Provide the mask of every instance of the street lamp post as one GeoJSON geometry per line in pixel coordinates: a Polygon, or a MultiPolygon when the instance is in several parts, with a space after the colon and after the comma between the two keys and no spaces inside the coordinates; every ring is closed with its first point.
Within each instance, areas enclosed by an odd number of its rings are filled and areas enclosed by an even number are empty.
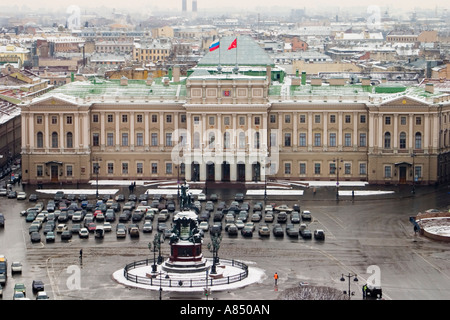
{"type": "Polygon", "coordinates": [[[343,162],[343,159],[341,158],[336,158],[338,159],[333,159],[333,162],[337,164],[336,165],[335,169],[337,172],[336,192],[336,200],[339,200],[339,172],[341,168],[340,166],[340,162],[343,162]]]}
{"type": "MultiPolygon", "coordinates": [[[[350,287],[350,278],[353,277],[354,277],[353,281],[356,282],[358,282],[358,279],[356,274],[353,274],[353,275],[349,273],[350,274],[346,275],[342,274],[340,281],[345,282],[345,278],[343,277],[347,277],[348,278],[348,294],[349,300],[351,299],[351,295],[354,295],[354,292],[351,292],[350,287]]],[[[346,294],[347,292],[345,291],[342,293],[346,294]]]]}
{"type": "Polygon", "coordinates": [[[101,161],[101,158],[97,158],[97,157],[93,159],[95,161],[94,166],[94,171],[96,174],[96,198],[98,201],[99,197],[99,191],[98,187],[99,175],[99,171],[100,167],[98,162],[101,161]]]}
{"type": "Polygon", "coordinates": [[[412,194],[415,194],[415,177],[416,179],[415,174],[415,158],[416,154],[414,153],[412,153],[411,156],[413,161],[412,168],[412,194]]]}

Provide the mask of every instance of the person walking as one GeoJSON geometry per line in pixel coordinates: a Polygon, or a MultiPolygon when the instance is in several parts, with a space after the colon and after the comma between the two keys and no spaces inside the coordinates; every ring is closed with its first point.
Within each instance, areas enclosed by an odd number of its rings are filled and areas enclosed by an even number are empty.
{"type": "Polygon", "coordinates": [[[275,285],[277,285],[278,278],[278,274],[276,273],[275,272],[274,277],[275,285]]]}

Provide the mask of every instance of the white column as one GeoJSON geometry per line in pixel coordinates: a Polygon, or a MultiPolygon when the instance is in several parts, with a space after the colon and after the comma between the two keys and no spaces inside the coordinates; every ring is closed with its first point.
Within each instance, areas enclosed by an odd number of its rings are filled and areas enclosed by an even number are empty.
{"type": "Polygon", "coordinates": [[[409,141],[408,146],[411,152],[413,151],[414,147],[414,143],[415,137],[413,127],[413,115],[411,114],[410,113],[408,121],[409,127],[409,141]]]}
{"type": "Polygon", "coordinates": [[[134,148],[135,144],[135,116],[134,112],[130,112],[130,118],[129,116],[130,126],[130,134],[129,132],[130,140],[130,147],[133,148],[134,148]]]}
{"type": "Polygon", "coordinates": [[[115,112],[115,137],[116,151],[120,146],[120,126],[119,128],[120,120],[120,116],[119,112],[115,112]]]}
{"type": "Polygon", "coordinates": [[[384,137],[383,130],[383,115],[380,113],[379,113],[377,118],[378,122],[378,133],[377,131],[378,139],[378,143],[379,153],[384,148],[383,143],[383,135],[384,137]]]}
{"type": "Polygon", "coordinates": [[[28,132],[30,149],[34,148],[35,146],[35,141],[34,122],[34,115],[32,114],[28,114],[28,124],[29,122],[28,128],[28,132]]]}
{"type": "Polygon", "coordinates": [[[325,111],[323,114],[323,139],[322,137],[323,143],[323,150],[325,151],[327,150],[328,142],[328,112],[325,111]]]}
{"type": "Polygon", "coordinates": [[[431,133],[430,132],[430,122],[429,115],[427,114],[425,114],[424,119],[424,128],[423,141],[424,139],[423,148],[425,153],[427,154],[429,153],[430,137],[431,133]]]}
{"type": "Polygon", "coordinates": [[[199,168],[200,166],[200,175],[199,180],[201,181],[205,181],[206,179],[206,163],[204,161],[200,161],[199,168]]]}
{"type": "MultiPolygon", "coordinates": [[[[245,164],[245,181],[252,181],[252,165],[251,161],[248,161],[245,164]]],[[[250,158],[248,159],[250,160],[250,158]]]]}
{"type": "Polygon", "coordinates": [[[394,153],[396,153],[398,148],[399,135],[398,132],[398,114],[394,114],[394,132],[392,137],[390,138],[393,139],[393,143],[394,153]]]}
{"type": "Polygon", "coordinates": [[[307,143],[308,147],[308,151],[310,151],[312,150],[313,140],[313,135],[312,130],[313,122],[312,118],[313,116],[312,112],[308,112],[308,120],[307,118],[308,124],[308,135],[307,139],[308,141],[307,143]]]}
{"type": "Polygon", "coordinates": [[[343,112],[339,112],[338,115],[338,150],[342,150],[343,144],[343,112]]]}
{"type": "Polygon", "coordinates": [[[230,166],[230,179],[231,183],[232,181],[236,181],[237,179],[237,163],[231,163],[230,166]]]}
{"type": "Polygon", "coordinates": [[[293,114],[293,138],[292,136],[293,142],[293,147],[296,149],[298,146],[298,113],[295,111],[293,114]]]}
{"type": "MultiPolygon", "coordinates": [[[[78,151],[79,149],[80,140],[81,134],[80,125],[80,121],[79,116],[80,118],[80,113],[76,113],[75,115],[74,113],[74,126],[75,130],[74,135],[74,143],[75,151],[78,151]]],[[[90,144],[88,139],[88,145],[90,144]]]]}
{"type": "Polygon", "coordinates": [[[145,138],[144,143],[145,148],[148,148],[150,143],[149,136],[149,114],[150,113],[146,112],[144,114],[144,125],[145,127],[144,140],[145,138]]]}
{"type": "Polygon", "coordinates": [[[60,150],[63,150],[65,146],[65,142],[64,125],[64,114],[62,113],[60,113],[59,118],[60,133],[59,134],[60,139],[59,140],[59,146],[60,150]]]}
{"type": "Polygon", "coordinates": [[[160,132],[160,147],[162,148],[164,145],[164,116],[163,112],[159,112],[159,116],[160,132]]]}
{"type": "MultiPolygon", "coordinates": [[[[89,145],[89,140],[90,132],[88,115],[87,113],[83,113],[82,115],[83,123],[83,130],[82,130],[84,138],[83,139],[83,147],[84,149],[88,149],[89,145]]],[[[102,135],[104,135],[103,131],[101,134],[102,135]]]]}
{"type": "Polygon", "coordinates": [[[369,148],[369,152],[373,152],[370,150],[373,150],[374,146],[375,133],[374,116],[374,115],[369,113],[369,125],[368,138],[369,148]]]}
{"type": "MultiPolygon", "coordinates": [[[[101,128],[100,139],[100,145],[102,149],[105,148],[106,144],[106,135],[107,135],[105,131],[105,112],[101,111],[100,114],[100,122],[101,128]]],[[[89,146],[89,143],[88,144],[89,146]]]]}
{"type": "Polygon", "coordinates": [[[192,179],[191,175],[192,171],[191,161],[190,157],[186,157],[185,168],[185,177],[186,181],[191,181],[192,179]]]}
{"type": "Polygon", "coordinates": [[[44,138],[44,148],[47,149],[50,147],[49,141],[51,134],[49,131],[49,115],[50,114],[46,113],[44,115],[44,123],[45,127],[44,138]]]}
{"type": "Polygon", "coordinates": [[[355,112],[353,114],[353,146],[354,150],[356,150],[358,146],[358,124],[359,120],[358,118],[358,114],[359,113],[355,112]]]}

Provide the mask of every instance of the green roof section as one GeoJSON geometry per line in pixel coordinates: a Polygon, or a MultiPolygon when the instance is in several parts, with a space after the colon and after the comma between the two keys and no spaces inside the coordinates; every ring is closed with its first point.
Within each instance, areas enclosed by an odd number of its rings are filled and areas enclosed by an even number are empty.
{"type": "Polygon", "coordinates": [[[266,65],[274,66],[274,63],[268,54],[258,44],[255,40],[248,36],[244,35],[240,35],[236,36],[227,36],[220,38],[220,48],[209,52],[198,62],[198,67],[207,66],[219,66],[219,62],[221,66],[233,66],[237,64],[239,66],[268,66],[266,65]],[[237,38],[237,44],[236,48],[228,50],[229,46],[237,38]]]}

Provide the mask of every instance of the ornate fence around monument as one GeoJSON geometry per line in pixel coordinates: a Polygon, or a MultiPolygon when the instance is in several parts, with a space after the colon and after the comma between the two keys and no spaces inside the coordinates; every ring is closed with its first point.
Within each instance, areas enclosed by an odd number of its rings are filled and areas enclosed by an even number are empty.
{"type": "Polygon", "coordinates": [[[236,267],[242,269],[242,272],[226,277],[219,277],[217,278],[211,277],[206,281],[206,272],[204,278],[200,279],[196,278],[189,280],[188,276],[172,279],[169,277],[162,278],[160,272],[155,274],[160,276],[157,277],[149,271],[148,276],[139,276],[128,272],[138,267],[151,266],[154,264],[153,258],[129,263],[124,268],[124,277],[128,280],[135,283],[151,286],[166,287],[205,287],[207,281],[207,286],[213,286],[229,284],[240,281],[248,277],[248,266],[241,262],[234,260],[230,260],[220,259],[220,264],[215,267],[219,267],[222,265],[236,267]]]}

